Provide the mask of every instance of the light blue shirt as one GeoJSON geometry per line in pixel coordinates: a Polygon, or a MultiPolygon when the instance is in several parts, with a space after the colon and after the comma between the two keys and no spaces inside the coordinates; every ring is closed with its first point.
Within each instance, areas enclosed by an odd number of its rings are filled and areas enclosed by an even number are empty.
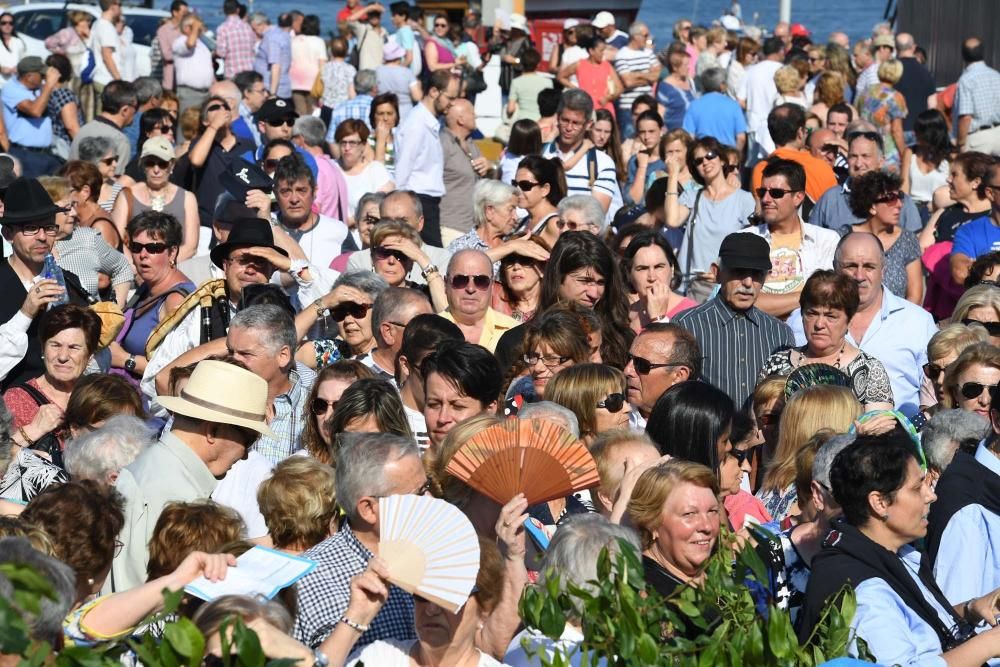
{"type": "MultiPolygon", "coordinates": [[[[927,342],[938,331],[932,316],[923,309],[893,294],[883,286],[883,297],[879,315],[872,320],[859,345],[848,332],[847,341],[882,362],[889,376],[895,402],[895,407],[905,415],[909,416],[918,412],[920,387],[923,380],[922,366],[927,362],[927,342]]],[[[787,323],[793,333],[797,345],[804,345],[806,341],[800,308],[790,314],[787,323]]]]}
{"type": "Polygon", "coordinates": [[[35,100],[41,92],[28,90],[18,79],[13,78],[4,85],[0,95],[3,105],[3,115],[9,142],[23,146],[37,148],[49,147],[52,142],[52,122],[47,114],[39,118],[33,118],[22,113],[17,110],[17,105],[24,101],[35,100]]]}
{"type": "Polygon", "coordinates": [[[289,72],[291,61],[291,36],[289,32],[277,26],[271,26],[263,35],[257,50],[254,63],[254,70],[263,76],[265,87],[271,91],[271,65],[276,63],[280,65],[278,86],[276,91],[277,97],[286,99],[291,98],[292,93],[289,72]]]}
{"type": "MultiPolygon", "coordinates": [[[[936,631],[909,607],[904,602],[889,584],[881,578],[872,578],[864,581],[855,588],[857,611],[850,627],[865,642],[879,664],[930,667],[944,667],[946,663],[942,656],[942,647],[936,631]]],[[[899,553],[900,559],[924,597],[936,611],[946,627],[954,626],[954,620],[939,604],[917,575],[921,560],[921,554],[910,546],[905,546],[899,553]]],[[[857,648],[853,641],[847,651],[853,656],[857,656],[857,648]]]]}
{"type": "MultiPolygon", "coordinates": [[[[1000,587],[1000,516],[979,504],[970,504],[961,509],[950,518],[941,536],[939,550],[934,563],[933,574],[939,586],[949,600],[963,601],[986,594],[1000,587]]],[[[1000,460],[981,442],[975,454],[976,460],[995,474],[1000,475],[1000,460]]]]}

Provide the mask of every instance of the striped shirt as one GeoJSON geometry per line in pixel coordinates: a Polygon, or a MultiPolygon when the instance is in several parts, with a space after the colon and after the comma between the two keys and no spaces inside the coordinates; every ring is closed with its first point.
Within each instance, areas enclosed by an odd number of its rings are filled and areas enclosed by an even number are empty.
{"type": "MultiPolygon", "coordinates": [[[[648,49],[636,50],[627,45],[617,51],[614,62],[614,66],[619,75],[634,72],[648,72],[655,64],[656,58],[652,50],[648,49]]],[[[622,108],[630,108],[633,101],[643,94],[652,94],[652,86],[648,84],[643,84],[635,87],[627,87],[617,100],[618,106],[622,108]]]]}
{"type": "MultiPolygon", "coordinates": [[[[593,149],[581,159],[565,173],[568,195],[589,195],[599,192],[610,197],[611,201],[607,214],[606,222],[610,222],[616,212],[624,204],[614,162],[610,156],[598,149],[593,149]],[[591,169],[594,177],[591,183],[591,169]]],[[[575,153],[576,147],[565,154],[559,151],[555,141],[545,144],[542,156],[547,158],[558,156],[564,163],[575,153]]]]}
{"type": "Polygon", "coordinates": [[[703,355],[702,378],[731,396],[737,407],[741,407],[754,390],[760,370],[773,353],[794,346],[794,337],[786,324],[754,307],[744,312],[735,311],[719,296],[694,309],[685,311],[675,319],[676,324],[690,331],[697,339],[703,355]]]}

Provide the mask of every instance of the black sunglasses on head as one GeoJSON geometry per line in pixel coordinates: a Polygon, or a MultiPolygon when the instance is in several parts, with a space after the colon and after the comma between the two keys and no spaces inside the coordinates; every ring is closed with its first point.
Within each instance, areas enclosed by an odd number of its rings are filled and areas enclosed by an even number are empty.
{"type": "Polygon", "coordinates": [[[333,319],[338,322],[342,322],[348,315],[357,320],[365,317],[371,307],[371,304],[362,304],[351,302],[344,302],[333,308],[330,312],[333,319]]]}
{"type": "Polygon", "coordinates": [[[605,409],[612,413],[617,413],[621,411],[625,403],[625,395],[619,392],[615,392],[607,395],[605,399],[597,403],[596,407],[605,409]]]}
{"type": "Polygon", "coordinates": [[[970,318],[962,319],[962,324],[967,326],[971,324],[979,324],[985,328],[990,336],[1000,336],[1000,322],[983,322],[970,318]]]}

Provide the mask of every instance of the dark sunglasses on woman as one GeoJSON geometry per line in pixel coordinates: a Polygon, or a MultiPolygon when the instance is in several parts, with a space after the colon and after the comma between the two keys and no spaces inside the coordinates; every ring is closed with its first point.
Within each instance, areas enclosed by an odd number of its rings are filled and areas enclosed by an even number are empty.
{"type": "Polygon", "coordinates": [[[985,328],[990,336],[1000,336],[1000,322],[983,322],[973,319],[967,318],[962,320],[962,324],[967,326],[971,324],[979,324],[985,328]]]}
{"type": "Polygon", "coordinates": [[[885,192],[878,196],[875,200],[876,203],[885,204],[891,204],[902,201],[904,197],[903,193],[900,191],[894,191],[892,192],[885,192]]]}
{"type": "Polygon", "coordinates": [[[373,249],[373,253],[376,259],[381,260],[386,260],[391,257],[395,257],[396,261],[401,263],[410,259],[401,251],[380,246],[373,249]]]}
{"type": "Polygon", "coordinates": [[[311,404],[311,410],[314,415],[319,416],[325,415],[329,409],[335,409],[338,402],[337,400],[331,401],[327,401],[324,399],[318,398],[314,398],[311,404]]]}
{"type": "Polygon", "coordinates": [[[484,291],[490,287],[491,281],[490,276],[481,274],[472,276],[460,274],[457,274],[449,277],[451,288],[460,290],[467,288],[471,280],[477,290],[484,291]]]}
{"type": "Polygon", "coordinates": [[[968,382],[961,385],[959,388],[960,393],[965,399],[970,400],[975,399],[982,395],[983,391],[996,387],[998,385],[991,385],[975,382],[968,382]]]}
{"type": "Polygon", "coordinates": [[[693,164],[697,167],[707,160],[713,160],[719,157],[718,153],[714,151],[708,151],[702,156],[693,158],[693,164]]]}
{"type": "Polygon", "coordinates": [[[518,188],[524,192],[529,192],[540,184],[536,182],[525,180],[512,180],[511,185],[518,188]]]}
{"type": "Polygon", "coordinates": [[[606,395],[608,396],[605,399],[597,403],[596,407],[605,409],[612,413],[617,413],[621,411],[625,404],[625,394],[617,392],[606,395]]]}
{"type": "Polygon", "coordinates": [[[132,241],[128,243],[128,248],[131,254],[136,255],[140,254],[144,249],[150,254],[159,254],[165,252],[168,248],[167,244],[161,242],[143,243],[132,241]]]}
{"type": "Polygon", "coordinates": [[[344,302],[330,310],[331,317],[338,322],[342,322],[348,315],[357,320],[365,317],[371,307],[371,304],[362,304],[351,302],[344,302]]]}
{"type": "Polygon", "coordinates": [[[740,449],[733,447],[729,450],[729,454],[738,461],[741,466],[745,463],[752,463],[757,449],[757,447],[753,447],[746,449],[740,449]]]}
{"type": "Polygon", "coordinates": [[[946,367],[941,366],[930,362],[923,364],[922,368],[924,373],[927,378],[933,381],[939,378],[941,374],[945,372],[946,367]]]}

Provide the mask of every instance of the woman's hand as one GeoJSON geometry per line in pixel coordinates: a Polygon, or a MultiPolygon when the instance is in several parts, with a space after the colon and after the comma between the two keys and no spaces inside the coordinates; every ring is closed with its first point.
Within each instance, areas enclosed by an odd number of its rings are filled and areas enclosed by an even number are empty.
{"type": "Polygon", "coordinates": [[[661,319],[667,314],[671,295],[670,287],[662,283],[653,283],[646,292],[646,311],[650,321],[655,321],[661,319]]]}
{"type": "Polygon", "coordinates": [[[517,495],[502,508],[495,526],[495,531],[500,542],[499,546],[506,559],[523,562],[526,550],[524,521],[530,517],[527,513],[528,503],[523,493],[517,495]]]}
{"type": "Polygon", "coordinates": [[[382,121],[377,124],[375,131],[375,135],[376,143],[387,143],[391,135],[392,128],[386,122],[382,121]]]}
{"type": "Polygon", "coordinates": [[[369,563],[366,570],[352,579],[350,587],[350,599],[345,615],[349,620],[362,625],[369,625],[373,620],[387,600],[389,594],[388,571],[386,563],[378,557],[374,557],[369,563]]]}
{"type": "Polygon", "coordinates": [[[36,441],[57,428],[62,424],[64,417],[64,413],[60,407],[52,403],[48,403],[39,407],[39,409],[32,421],[23,428],[32,441],[36,441]]]}
{"type": "Polygon", "coordinates": [[[977,618],[994,627],[998,625],[997,618],[1000,614],[1000,608],[998,608],[998,599],[1000,599],[1000,588],[979,598],[975,598],[968,603],[967,607],[972,617],[965,619],[971,622],[975,622],[977,618]]]}
{"type": "Polygon", "coordinates": [[[536,243],[530,240],[530,233],[523,237],[517,238],[507,242],[502,246],[505,250],[509,250],[506,255],[517,254],[527,258],[542,262],[548,261],[549,257],[549,252],[536,243]]]}
{"type": "Polygon", "coordinates": [[[227,574],[228,568],[236,566],[236,557],[230,554],[212,554],[196,551],[188,555],[174,571],[170,576],[170,580],[165,586],[171,590],[179,590],[199,577],[203,576],[210,581],[214,582],[223,580],[227,574]]]}
{"type": "Polygon", "coordinates": [[[380,245],[384,248],[401,252],[408,258],[418,264],[421,269],[425,269],[431,262],[430,258],[424,253],[420,247],[411,240],[402,236],[390,236],[383,241],[380,245]]]}
{"type": "Polygon", "coordinates": [[[858,435],[867,436],[878,436],[889,432],[893,430],[897,424],[897,420],[895,416],[890,414],[882,414],[867,420],[863,423],[859,421],[855,422],[856,431],[858,435]]]}
{"type": "Polygon", "coordinates": [[[24,301],[20,309],[27,317],[34,319],[44,307],[60,298],[65,291],[54,279],[45,279],[36,283],[28,290],[24,301]]]}

